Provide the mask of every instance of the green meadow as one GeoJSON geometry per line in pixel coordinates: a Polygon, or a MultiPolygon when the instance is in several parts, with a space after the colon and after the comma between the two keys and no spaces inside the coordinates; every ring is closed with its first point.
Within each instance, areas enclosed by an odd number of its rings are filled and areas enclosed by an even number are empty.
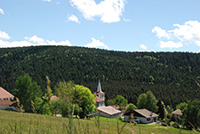
{"type": "Polygon", "coordinates": [[[62,134],[66,133],[65,134],[69,133],[70,134],[74,133],[74,134],[78,133],[85,134],[120,134],[118,133],[125,134],[195,134],[200,132],[189,131],[191,130],[176,129],[172,127],[166,127],[156,124],[150,125],[146,125],[142,124],[134,126],[133,124],[121,122],[119,119],[111,119],[100,117],[88,119],[65,118],[46,115],[33,114],[25,113],[21,113],[6,111],[0,111],[0,134],[53,134],[57,133],[62,134]]]}

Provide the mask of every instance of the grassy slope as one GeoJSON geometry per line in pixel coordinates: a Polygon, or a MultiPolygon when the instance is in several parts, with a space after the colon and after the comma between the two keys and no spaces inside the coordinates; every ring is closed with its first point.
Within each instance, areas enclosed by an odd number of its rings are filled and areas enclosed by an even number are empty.
{"type": "MultiPolygon", "coordinates": [[[[36,114],[20,113],[4,111],[0,111],[0,132],[1,134],[20,133],[27,133],[32,134],[39,133],[37,134],[44,133],[69,133],[70,129],[69,125],[69,119],[49,116],[39,115],[36,114]]],[[[122,132],[122,133],[129,134],[133,132],[135,134],[140,134],[138,133],[145,134],[177,134],[181,132],[181,134],[185,134],[189,133],[192,134],[196,134],[192,131],[176,129],[171,127],[163,127],[156,124],[154,125],[140,125],[134,126],[131,124],[127,123],[124,128],[122,132]]],[[[73,120],[73,124],[74,124],[72,128],[74,133],[99,133],[99,131],[98,126],[96,122],[97,120],[93,118],[94,119],[86,120],[81,120],[75,119],[73,120]]],[[[100,129],[102,134],[113,134],[118,133],[118,128],[119,128],[120,131],[122,127],[126,123],[120,122],[116,119],[114,119],[100,118],[100,129]],[[119,127],[117,127],[117,121],[119,125],[119,127]]]]}

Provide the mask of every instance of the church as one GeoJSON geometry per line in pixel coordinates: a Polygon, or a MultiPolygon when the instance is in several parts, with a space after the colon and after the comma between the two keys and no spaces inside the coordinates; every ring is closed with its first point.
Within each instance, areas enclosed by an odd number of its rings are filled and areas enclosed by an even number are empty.
{"type": "Polygon", "coordinates": [[[95,94],[96,102],[97,109],[99,114],[99,116],[101,116],[109,118],[118,118],[122,112],[119,110],[118,110],[111,106],[105,106],[105,93],[102,91],[100,81],[99,79],[97,90],[94,94],[95,94]]]}

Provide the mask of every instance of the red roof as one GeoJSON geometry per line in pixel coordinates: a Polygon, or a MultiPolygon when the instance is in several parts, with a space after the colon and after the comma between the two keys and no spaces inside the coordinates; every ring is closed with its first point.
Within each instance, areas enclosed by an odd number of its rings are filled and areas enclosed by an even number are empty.
{"type": "Polygon", "coordinates": [[[182,116],[183,115],[181,110],[179,109],[178,109],[173,112],[172,113],[172,114],[182,116]]]}
{"type": "Polygon", "coordinates": [[[1,87],[0,88],[0,96],[1,100],[3,98],[14,98],[14,96],[10,93],[1,87]]]}
{"type": "Polygon", "coordinates": [[[13,101],[13,102],[9,100],[0,100],[0,106],[9,106],[16,102],[17,101],[13,101]]]}
{"type": "Polygon", "coordinates": [[[104,94],[104,92],[94,92],[94,94],[104,94]]]}
{"type": "Polygon", "coordinates": [[[97,96],[96,97],[96,102],[104,102],[104,100],[97,96]]]}
{"type": "Polygon", "coordinates": [[[56,96],[51,96],[50,100],[58,100],[60,99],[56,96]]]}

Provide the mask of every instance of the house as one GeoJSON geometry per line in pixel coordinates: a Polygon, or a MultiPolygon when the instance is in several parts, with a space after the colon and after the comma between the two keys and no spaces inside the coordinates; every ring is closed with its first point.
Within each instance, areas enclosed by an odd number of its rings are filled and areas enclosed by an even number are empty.
{"type": "Polygon", "coordinates": [[[11,107],[9,106],[13,104],[13,102],[12,100],[14,100],[14,96],[10,93],[1,87],[0,88],[0,110],[10,109],[11,107]]]}
{"type": "Polygon", "coordinates": [[[95,99],[96,97],[95,101],[96,100],[97,107],[105,106],[105,101],[104,103],[105,99],[104,101],[105,97],[105,93],[103,92],[102,91],[100,81],[99,79],[97,90],[94,94],[95,94],[95,99]]]}
{"type": "Polygon", "coordinates": [[[122,112],[119,110],[118,110],[111,106],[102,106],[97,108],[99,115],[100,116],[110,118],[118,118],[122,112]]]}
{"type": "Polygon", "coordinates": [[[158,115],[146,109],[138,109],[136,110],[132,111],[134,112],[128,111],[130,110],[125,111],[124,116],[124,121],[128,122],[131,121],[131,115],[133,116],[134,120],[138,122],[138,123],[149,124],[147,123],[152,123],[157,121],[158,115]]]}
{"type": "Polygon", "coordinates": [[[179,109],[176,110],[171,113],[175,116],[175,119],[181,120],[181,116],[183,115],[181,110],[179,109]]]}
{"type": "Polygon", "coordinates": [[[50,100],[56,100],[56,101],[60,99],[56,96],[54,95],[52,96],[51,96],[50,100]]]}

